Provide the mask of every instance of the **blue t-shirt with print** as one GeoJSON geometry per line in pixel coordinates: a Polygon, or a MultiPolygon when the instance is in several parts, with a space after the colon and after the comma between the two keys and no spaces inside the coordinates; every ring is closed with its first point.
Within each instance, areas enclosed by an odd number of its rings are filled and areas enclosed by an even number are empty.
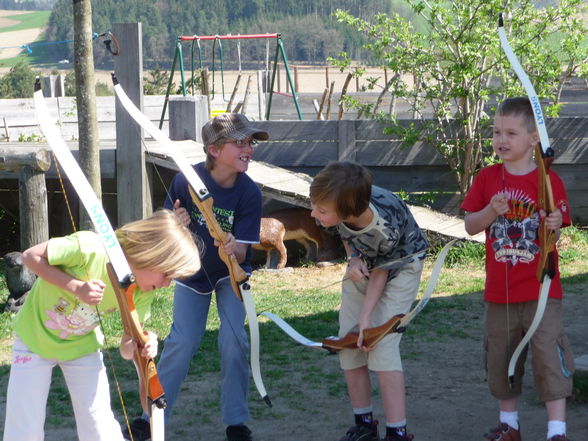
{"type": "MultiPolygon", "coordinates": [[[[224,189],[213,180],[209,170],[205,168],[204,163],[199,163],[193,167],[213,198],[213,211],[218,222],[223,231],[232,233],[238,243],[257,244],[260,239],[260,227],[262,208],[262,199],[261,192],[253,180],[244,173],[239,173],[233,187],[224,189]]],[[[188,211],[191,219],[190,228],[202,241],[203,248],[202,255],[202,268],[197,273],[181,282],[200,293],[211,293],[219,280],[228,276],[229,272],[224,262],[220,259],[217,248],[214,244],[214,240],[210,235],[204,218],[192,200],[188,189],[189,185],[184,175],[180,173],[175,176],[170,187],[165,203],[165,208],[172,209],[175,200],[179,199],[180,205],[188,211]]],[[[249,246],[245,260],[241,266],[246,273],[251,274],[251,247],[249,246]]]]}

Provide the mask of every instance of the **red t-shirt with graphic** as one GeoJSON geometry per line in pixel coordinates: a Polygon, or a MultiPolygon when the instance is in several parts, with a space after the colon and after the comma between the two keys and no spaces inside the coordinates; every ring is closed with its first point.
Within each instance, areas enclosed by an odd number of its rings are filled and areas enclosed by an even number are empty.
{"type": "MultiPolygon", "coordinates": [[[[539,257],[538,231],[540,224],[540,216],[537,207],[538,181],[538,169],[524,175],[513,175],[507,172],[501,163],[482,169],[476,177],[461,206],[466,212],[478,212],[487,206],[493,196],[499,193],[506,193],[510,211],[504,216],[499,216],[486,230],[486,278],[484,299],[489,302],[502,303],[511,303],[538,300],[540,284],[536,276],[537,264],[539,257]]],[[[563,182],[555,172],[549,172],[555,204],[562,213],[563,219],[562,228],[571,224],[569,207],[563,182]]],[[[562,291],[556,250],[556,272],[550,287],[549,297],[562,299],[562,291]]]]}

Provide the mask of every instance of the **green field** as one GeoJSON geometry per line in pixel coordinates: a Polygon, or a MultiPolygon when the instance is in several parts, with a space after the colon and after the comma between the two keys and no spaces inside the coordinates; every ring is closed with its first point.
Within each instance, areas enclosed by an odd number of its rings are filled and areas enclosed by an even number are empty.
{"type": "Polygon", "coordinates": [[[34,28],[40,28],[45,27],[51,13],[51,11],[37,11],[29,13],[13,15],[3,17],[5,18],[17,21],[20,23],[10,26],[4,27],[0,27],[0,33],[5,32],[17,31],[22,30],[34,28]]]}

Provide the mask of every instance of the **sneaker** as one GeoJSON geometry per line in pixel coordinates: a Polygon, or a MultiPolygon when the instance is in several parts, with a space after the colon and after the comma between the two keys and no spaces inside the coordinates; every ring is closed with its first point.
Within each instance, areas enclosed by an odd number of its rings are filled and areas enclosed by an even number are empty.
{"type": "Polygon", "coordinates": [[[513,428],[505,423],[500,423],[496,428],[492,429],[487,433],[484,436],[486,440],[497,441],[521,441],[520,431],[513,428]]]}
{"type": "Polygon", "coordinates": [[[132,433],[132,439],[127,426],[122,430],[123,438],[127,441],[146,441],[151,439],[150,423],[142,418],[136,418],[130,425],[131,435],[132,433]]]}
{"type": "Polygon", "coordinates": [[[244,424],[238,425],[231,425],[227,427],[226,432],[226,436],[228,441],[252,441],[252,433],[250,429],[244,424]]]}
{"type": "Polygon", "coordinates": [[[548,441],[569,441],[569,440],[565,434],[559,434],[561,435],[556,435],[548,439],[548,441]]]}
{"type": "Polygon", "coordinates": [[[401,436],[397,434],[396,435],[388,436],[382,438],[382,441],[411,441],[414,439],[414,435],[408,432],[405,436],[401,436]]]}
{"type": "Polygon", "coordinates": [[[379,421],[375,420],[369,426],[363,425],[357,425],[350,427],[345,436],[338,441],[380,441],[380,440],[377,428],[378,422],[379,421]]]}

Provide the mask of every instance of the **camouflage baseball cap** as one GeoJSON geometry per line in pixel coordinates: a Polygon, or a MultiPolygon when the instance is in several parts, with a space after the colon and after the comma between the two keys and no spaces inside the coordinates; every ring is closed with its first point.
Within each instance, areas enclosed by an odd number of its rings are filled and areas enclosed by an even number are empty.
{"type": "Polygon", "coordinates": [[[270,137],[267,132],[255,128],[245,115],[237,113],[225,113],[216,116],[207,122],[202,129],[202,136],[205,152],[208,145],[216,143],[219,139],[227,139],[242,140],[251,137],[258,140],[266,140],[270,137]]]}

